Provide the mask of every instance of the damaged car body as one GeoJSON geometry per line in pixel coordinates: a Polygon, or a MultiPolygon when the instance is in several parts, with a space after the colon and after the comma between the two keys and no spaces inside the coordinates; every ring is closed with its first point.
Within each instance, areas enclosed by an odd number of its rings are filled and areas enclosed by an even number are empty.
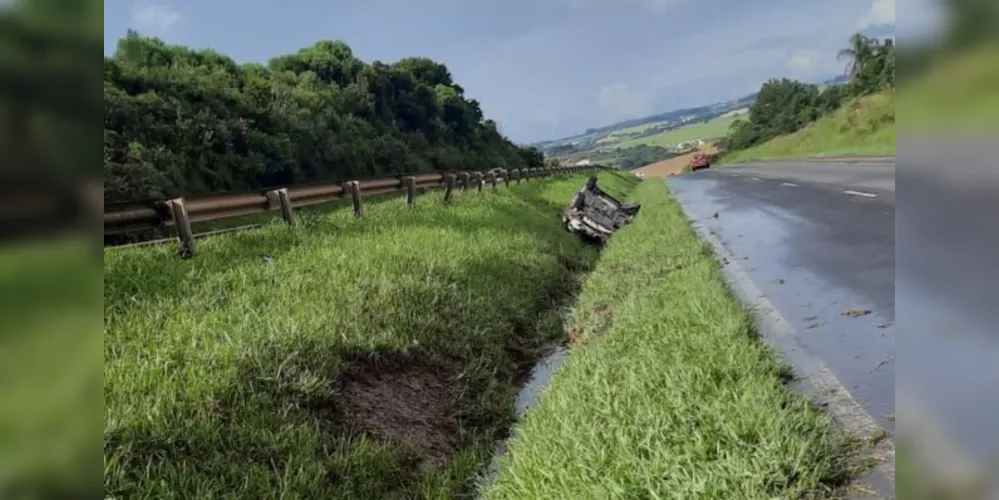
{"type": "Polygon", "coordinates": [[[574,196],[563,212],[562,221],[566,230],[579,235],[585,239],[601,244],[606,242],[610,235],[618,229],[631,222],[642,206],[638,204],[624,204],[599,188],[596,176],[590,176],[581,190],[574,196]]]}

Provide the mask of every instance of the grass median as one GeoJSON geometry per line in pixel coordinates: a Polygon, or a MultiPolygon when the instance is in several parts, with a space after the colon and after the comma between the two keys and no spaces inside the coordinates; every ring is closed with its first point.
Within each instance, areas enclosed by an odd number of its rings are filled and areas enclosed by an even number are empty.
{"type": "Polygon", "coordinates": [[[830,431],[828,417],[785,387],[790,371],[772,350],[754,337],[751,317],[726,288],[710,248],[696,237],[683,213],[659,181],[645,181],[632,196],[644,206],[638,218],[612,238],[594,271],[586,279],[574,315],[573,337],[576,341],[566,360],[523,421],[516,426],[506,454],[498,460],[498,475],[481,490],[485,499],[729,498],[742,500],[823,497],[845,478],[842,441],[830,431]]]}
{"type": "MultiPolygon", "coordinates": [[[[370,498],[403,497],[450,498],[470,489],[492,445],[511,421],[516,379],[537,348],[562,334],[560,308],[577,289],[579,274],[590,267],[597,255],[561,228],[558,212],[585,178],[579,177],[531,181],[518,186],[456,193],[452,205],[442,204],[439,192],[419,196],[412,211],[399,198],[369,205],[363,219],[355,221],[349,209],[300,211],[294,230],[276,221],[262,228],[204,239],[192,260],[177,259],[173,245],[106,249],[104,256],[105,495],[122,498],[370,498]]],[[[624,176],[601,173],[603,185],[622,191],[634,184],[624,176]]]]}

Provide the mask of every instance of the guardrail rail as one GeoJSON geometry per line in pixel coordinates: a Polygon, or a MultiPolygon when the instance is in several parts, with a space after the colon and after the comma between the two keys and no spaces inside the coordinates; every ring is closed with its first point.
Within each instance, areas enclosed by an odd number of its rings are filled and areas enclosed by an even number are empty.
{"type": "MultiPolygon", "coordinates": [[[[501,181],[506,187],[532,179],[578,173],[602,167],[596,166],[567,166],[563,167],[478,171],[416,173],[387,178],[358,180],[335,183],[311,183],[271,188],[252,192],[197,195],[160,200],[150,200],[105,204],[103,218],[105,236],[152,229],[173,228],[179,247],[178,254],[183,258],[192,258],[195,252],[195,239],[199,237],[255,227],[248,225],[196,234],[192,230],[192,223],[219,220],[270,211],[279,211],[287,226],[295,226],[295,208],[335,201],[349,199],[356,217],[363,217],[365,197],[397,193],[404,194],[408,207],[414,208],[417,190],[443,188],[444,202],[450,202],[454,189],[466,191],[473,185],[480,193],[488,183],[494,190],[501,181]]],[[[134,244],[151,244],[166,241],[161,239],[134,244]]]]}

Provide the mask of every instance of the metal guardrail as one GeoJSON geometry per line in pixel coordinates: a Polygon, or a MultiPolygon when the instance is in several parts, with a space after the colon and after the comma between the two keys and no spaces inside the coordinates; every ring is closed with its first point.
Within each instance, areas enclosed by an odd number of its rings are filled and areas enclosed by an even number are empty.
{"type": "Polygon", "coordinates": [[[473,185],[480,192],[487,183],[495,189],[501,181],[507,186],[531,179],[578,173],[600,167],[565,167],[459,172],[437,172],[406,175],[390,178],[357,180],[338,183],[321,183],[293,185],[252,192],[199,195],[161,200],[152,200],[106,204],[103,215],[105,236],[152,229],[174,228],[179,245],[179,256],[190,259],[195,253],[195,237],[254,227],[248,226],[200,234],[194,234],[191,223],[217,220],[270,211],[280,211],[285,222],[290,226],[295,226],[294,208],[341,200],[350,199],[355,217],[363,217],[365,197],[404,192],[408,207],[414,207],[417,189],[444,188],[444,202],[450,202],[454,189],[466,190],[473,185]]]}

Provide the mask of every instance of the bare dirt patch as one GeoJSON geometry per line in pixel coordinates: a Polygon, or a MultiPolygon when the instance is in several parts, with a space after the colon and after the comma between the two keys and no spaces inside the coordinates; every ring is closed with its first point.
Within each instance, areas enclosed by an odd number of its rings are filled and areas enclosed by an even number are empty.
{"type": "Polygon", "coordinates": [[[599,304],[592,309],[584,312],[578,320],[578,321],[568,326],[563,330],[570,343],[579,343],[599,336],[606,332],[610,328],[613,323],[613,313],[606,304],[599,304]]]}
{"type": "MultiPolygon", "coordinates": [[[[648,165],[635,170],[635,172],[642,172],[646,178],[653,177],[658,177],[663,178],[672,175],[681,173],[684,167],[689,164],[695,152],[682,155],[648,165]]],[[[702,152],[709,154],[716,152],[716,149],[712,147],[701,148],[702,152]]]]}
{"type": "Polygon", "coordinates": [[[393,442],[438,465],[445,464],[456,449],[459,438],[459,429],[456,418],[459,395],[458,385],[452,375],[442,367],[417,356],[396,355],[351,364],[343,373],[340,412],[341,423],[360,431],[376,440],[393,442]]]}

